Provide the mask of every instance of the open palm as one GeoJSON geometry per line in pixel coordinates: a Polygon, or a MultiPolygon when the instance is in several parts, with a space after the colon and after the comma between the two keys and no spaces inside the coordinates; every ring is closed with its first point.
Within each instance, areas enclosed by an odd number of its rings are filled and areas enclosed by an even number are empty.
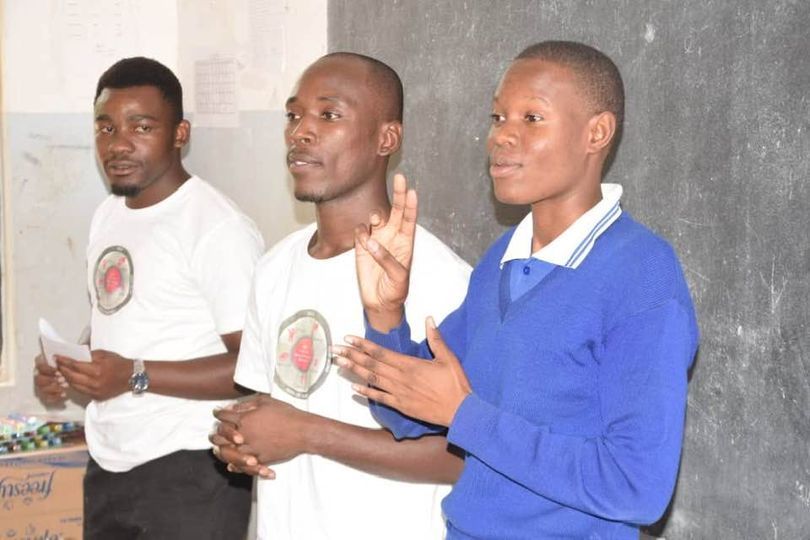
{"type": "Polygon", "coordinates": [[[392,208],[388,220],[384,222],[376,215],[371,217],[371,226],[370,231],[360,227],[357,231],[355,244],[357,273],[361,297],[364,307],[369,314],[381,312],[392,313],[400,313],[408,293],[410,267],[412,261],[417,211],[417,199],[415,191],[407,189],[407,181],[403,175],[398,174],[394,176],[392,208]]]}

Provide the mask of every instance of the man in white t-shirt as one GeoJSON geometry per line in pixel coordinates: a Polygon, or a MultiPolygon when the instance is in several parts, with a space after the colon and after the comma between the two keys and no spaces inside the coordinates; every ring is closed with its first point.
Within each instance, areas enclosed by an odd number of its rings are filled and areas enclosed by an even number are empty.
{"type": "Polygon", "coordinates": [[[57,370],[39,363],[35,383],[45,402],[64,400],[67,386],[92,399],[86,409],[86,438],[91,457],[85,478],[84,539],[244,539],[250,510],[250,482],[229,472],[210,454],[211,407],[228,405],[228,399],[241,395],[232,379],[241,336],[253,268],[264,246],[255,225],[228,199],[203,180],[184,171],[180,152],[189,139],[190,125],[183,117],[181,84],[167,67],[149,58],[128,58],[115,63],[98,81],[94,111],[97,157],[113,192],[93,214],[87,250],[88,288],[91,301],[91,363],[57,357],[57,370]]]}
{"type": "MultiPolygon", "coordinates": [[[[386,226],[414,216],[404,216],[405,178],[395,177],[393,209],[386,193],[387,159],[400,148],[402,137],[402,85],[396,73],[380,61],[356,54],[338,53],[322,57],[304,72],[287,104],[288,167],[295,181],[296,199],[315,202],[317,222],[287,237],[270,250],[258,263],[235,376],[236,383],[263,393],[258,397],[216,413],[222,424],[212,438],[216,452],[232,468],[261,476],[258,485],[258,536],[268,540],[421,539],[442,537],[444,527],[439,503],[463,465],[441,436],[398,442],[372,418],[366,403],[353,397],[352,379],[332,364],[332,344],[342,343],[344,335],[364,333],[363,312],[358,290],[353,247],[356,225],[371,221],[382,239],[386,226]]],[[[408,309],[413,316],[442,318],[463,300],[471,268],[428,231],[418,228],[408,309]]]]}

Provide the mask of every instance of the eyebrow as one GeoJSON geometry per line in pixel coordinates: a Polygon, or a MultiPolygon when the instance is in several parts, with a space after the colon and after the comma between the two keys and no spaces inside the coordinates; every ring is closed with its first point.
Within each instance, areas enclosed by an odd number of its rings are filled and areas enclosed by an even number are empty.
{"type": "MultiPolygon", "coordinates": [[[[341,104],[346,104],[352,106],[356,104],[356,102],[349,98],[343,98],[335,96],[320,96],[315,99],[318,101],[324,101],[332,103],[341,104]]],[[[294,104],[299,99],[295,96],[292,96],[286,100],[286,106],[294,104]]]]}
{"type": "MultiPolygon", "coordinates": [[[[150,115],[142,114],[136,115],[131,115],[127,117],[127,121],[139,121],[144,120],[159,121],[158,118],[150,115]]],[[[95,117],[95,121],[106,121],[111,120],[111,116],[105,113],[104,114],[100,114],[95,117]]]]}
{"type": "MultiPolygon", "coordinates": [[[[523,96],[525,100],[526,99],[530,101],[540,101],[549,106],[551,106],[551,102],[546,98],[541,96],[535,96],[529,95],[527,96],[523,96]]],[[[493,97],[493,102],[498,103],[500,101],[497,95],[493,97]]]]}

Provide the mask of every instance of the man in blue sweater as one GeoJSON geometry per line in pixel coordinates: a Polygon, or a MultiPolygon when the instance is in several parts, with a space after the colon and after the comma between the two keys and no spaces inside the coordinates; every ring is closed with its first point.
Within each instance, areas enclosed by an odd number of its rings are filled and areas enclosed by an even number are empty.
{"type": "Polygon", "coordinates": [[[687,374],[697,347],[698,333],[692,302],[677,257],[667,243],[620,210],[621,186],[601,183],[605,163],[616,144],[623,120],[623,85],[617,68],[607,56],[588,46],[570,42],[543,42],[525,49],[508,68],[494,96],[488,149],[495,194],[502,203],[531,204],[531,214],[492,245],[474,270],[464,303],[437,328],[427,319],[427,343],[412,343],[403,307],[407,293],[416,214],[416,193],[409,192],[405,220],[395,235],[375,218],[370,231],[357,228],[357,263],[369,339],[347,338],[352,347],[337,348],[338,362],[370,383],[354,390],[376,401],[372,406],[375,416],[400,439],[445,431],[448,441],[464,450],[466,461],[462,476],[443,504],[449,539],[638,538],[638,525],[654,522],[665,510],[675,485],[682,442],[687,390],[687,374]]]}

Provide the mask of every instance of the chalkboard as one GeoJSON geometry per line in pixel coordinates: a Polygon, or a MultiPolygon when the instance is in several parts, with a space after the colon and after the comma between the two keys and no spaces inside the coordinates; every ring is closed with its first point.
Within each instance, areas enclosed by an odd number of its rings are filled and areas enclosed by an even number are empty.
{"type": "Polygon", "coordinates": [[[548,38],[587,41],[611,56],[623,72],[627,93],[627,118],[623,140],[607,180],[624,185],[623,208],[671,241],[681,258],[697,308],[702,340],[690,387],[686,437],[677,493],[667,517],[646,532],[669,538],[810,539],[810,369],[808,329],[810,204],[810,2],[684,0],[679,2],[456,1],[329,0],[329,49],[368,53],[392,65],[402,76],[406,90],[405,144],[398,168],[408,174],[420,193],[420,221],[473,263],[501,232],[527,210],[499,208],[492,198],[484,151],[491,95],[508,61],[528,44],[548,38]]]}

